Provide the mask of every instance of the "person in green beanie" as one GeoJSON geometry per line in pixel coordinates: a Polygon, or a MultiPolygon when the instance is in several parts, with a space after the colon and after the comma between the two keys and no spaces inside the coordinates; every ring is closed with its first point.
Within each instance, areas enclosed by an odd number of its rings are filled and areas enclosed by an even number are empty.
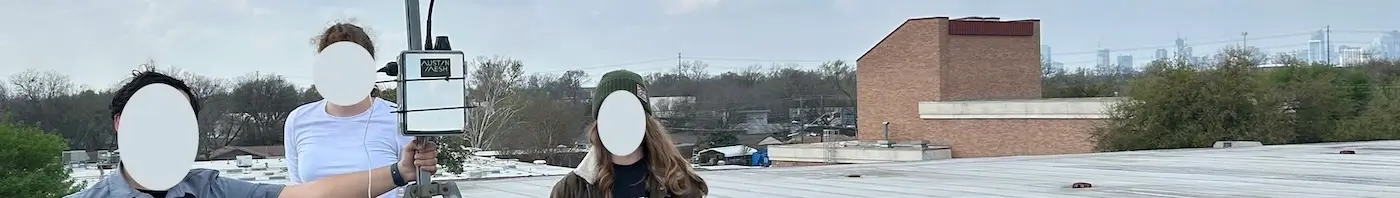
{"type": "Polygon", "coordinates": [[[706,182],[691,168],[689,163],[674,146],[674,142],[659,120],[651,115],[652,111],[646,89],[647,85],[641,75],[625,70],[616,70],[603,75],[594,93],[592,110],[595,116],[595,121],[588,131],[592,147],[578,167],[555,184],[551,194],[551,198],[629,198],[652,197],[700,198],[706,196],[709,192],[706,182]],[[636,95],[643,105],[647,120],[642,142],[634,153],[623,156],[618,156],[606,151],[599,137],[596,118],[601,103],[609,94],[620,90],[630,92],[636,95]]]}

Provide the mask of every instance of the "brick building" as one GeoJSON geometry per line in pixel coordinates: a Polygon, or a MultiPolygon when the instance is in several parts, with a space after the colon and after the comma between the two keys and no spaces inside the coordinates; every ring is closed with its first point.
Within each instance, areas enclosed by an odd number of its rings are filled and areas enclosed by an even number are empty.
{"type": "Polygon", "coordinates": [[[860,140],[924,141],[931,145],[949,146],[953,157],[973,157],[1083,153],[1092,151],[1091,128],[1106,116],[1104,112],[1118,98],[1041,99],[1040,21],[1035,19],[1003,21],[998,18],[976,17],[953,19],[946,17],[908,19],[857,60],[858,124],[860,140]],[[883,129],[888,121],[888,137],[883,129]]]}

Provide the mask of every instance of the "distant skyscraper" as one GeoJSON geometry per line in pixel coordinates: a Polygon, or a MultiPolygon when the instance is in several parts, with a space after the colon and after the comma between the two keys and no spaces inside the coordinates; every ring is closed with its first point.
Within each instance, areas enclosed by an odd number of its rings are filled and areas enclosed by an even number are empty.
{"type": "Polygon", "coordinates": [[[1134,71],[1133,58],[1131,55],[1120,55],[1117,59],[1118,63],[1117,66],[1119,70],[1125,72],[1134,71]]]}
{"type": "Polygon", "coordinates": [[[1154,60],[1161,60],[1170,58],[1169,52],[1165,49],[1157,49],[1155,52],[1154,60]]]}
{"type": "Polygon", "coordinates": [[[1053,62],[1054,62],[1051,56],[1052,50],[1051,52],[1051,47],[1047,45],[1041,45],[1041,60],[1043,64],[1047,64],[1053,62]]]}
{"type": "Polygon", "coordinates": [[[1367,61],[1366,55],[1367,51],[1363,48],[1359,47],[1347,46],[1343,45],[1338,47],[1338,64],[1342,66],[1349,66],[1361,63],[1367,61]]]}
{"type": "Polygon", "coordinates": [[[1328,60],[1336,56],[1330,53],[1329,48],[1325,42],[1326,38],[1326,32],[1323,30],[1318,30],[1312,34],[1310,40],[1308,40],[1308,45],[1309,55],[1307,59],[1308,61],[1315,62],[1329,63],[1332,61],[1328,60]]]}
{"type": "Polygon", "coordinates": [[[1111,63],[1110,50],[1106,49],[1102,49],[1097,52],[1097,55],[1098,61],[1096,66],[1105,67],[1110,66],[1111,63]]]}
{"type": "Polygon", "coordinates": [[[1189,46],[1183,48],[1182,52],[1178,52],[1178,56],[1184,57],[1189,62],[1193,64],[1200,64],[1203,62],[1201,58],[1202,57],[1197,57],[1192,55],[1193,48],[1189,46]]]}
{"type": "Polygon", "coordinates": [[[1286,51],[1286,55],[1299,60],[1307,60],[1307,56],[1309,51],[1308,49],[1297,49],[1299,50],[1295,50],[1287,52],[1286,51]]]}
{"type": "Polygon", "coordinates": [[[1371,51],[1375,58],[1393,59],[1400,59],[1400,31],[1394,31],[1384,33],[1373,41],[1371,51]]]}
{"type": "Polygon", "coordinates": [[[1325,53],[1326,47],[1323,45],[1322,40],[1317,39],[1313,39],[1308,41],[1308,56],[1304,59],[1313,62],[1327,62],[1326,60],[1325,53]]]}
{"type": "Polygon", "coordinates": [[[1176,52],[1178,57],[1185,57],[1190,58],[1191,56],[1191,47],[1187,46],[1186,42],[1184,38],[1177,38],[1175,42],[1177,50],[1176,52]]]}

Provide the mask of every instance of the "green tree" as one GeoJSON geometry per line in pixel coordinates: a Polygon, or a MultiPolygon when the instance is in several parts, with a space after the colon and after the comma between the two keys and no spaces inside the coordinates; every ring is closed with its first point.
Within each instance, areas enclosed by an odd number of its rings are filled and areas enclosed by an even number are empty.
{"type": "Polygon", "coordinates": [[[1111,76],[1097,74],[1088,69],[1083,68],[1070,72],[1059,71],[1051,73],[1047,73],[1042,82],[1042,96],[1046,98],[1065,98],[1088,97],[1105,97],[1114,96],[1117,86],[1109,80],[1111,76]]]}
{"type": "Polygon", "coordinates": [[[386,88],[379,90],[379,92],[378,97],[388,101],[397,103],[397,89],[395,88],[386,88]]]}
{"type": "Polygon", "coordinates": [[[1290,125],[1295,136],[1289,143],[1314,143],[1323,141],[1322,136],[1334,132],[1337,122],[1357,114],[1352,95],[1347,76],[1349,71],[1329,65],[1313,64],[1292,64],[1268,74],[1275,96],[1283,100],[1286,111],[1291,114],[1290,125]]]}
{"type": "Polygon", "coordinates": [[[1323,137],[1327,141],[1356,141],[1379,140],[1387,140],[1400,139],[1400,114],[1395,113],[1400,111],[1400,90],[1394,89],[1400,86],[1400,81],[1396,81],[1385,87],[1375,87],[1375,96],[1368,104],[1364,111],[1358,116],[1343,121],[1339,124],[1337,132],[1323,137]]]}
{"type": "Polygon", "coordinates": [[[67,142],[60,136],[48,133],[33,127],[17,125],[7,121],[0,121],[0,160],[0,177],[0,197],[59,197],[76,192],[82,186],[76,186],[69,178],[70,170],[66,168],[62,155],[63,151],[67,149],[67,142]]]}
{"type": "Polygon", "coordinates": [[[1161,61],[1150,64],[1142,76],[1131,81],[1128,101],[1117,104],[1109,114],[1113,117],[1093,132],[1100,150],[1111,151],[1203,147],[1221,140],[1247,140],[1260,141],[1267,144],[1282,143],[1291,139],[1291,132],[1280,128],[1286,119],[1281,99],[1272,94],[1259,82],[1255,68],[1258,64],[1251,52],[1230,47],[1216,58],[1217,62],[1206,65],[1195,65],[1182,61],[1161,61]]]}

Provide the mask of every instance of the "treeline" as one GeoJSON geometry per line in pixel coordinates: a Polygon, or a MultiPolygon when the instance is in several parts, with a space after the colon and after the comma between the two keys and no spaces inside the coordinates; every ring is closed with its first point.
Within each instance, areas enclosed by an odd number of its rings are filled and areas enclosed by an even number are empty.
{"type": "Polygon", "coordinates": [[[1141,72],[1105,72],[1101,69],[1086,69],[1069,72],[1047,72],[1045,95],[1049,97],[1089,97],[1122,96],[1129,100],[1113,107],[1112,118],[1096,129],[1094,135],[1099,150],[1107,151],[1209,147],[1213,142],[1222,140],[1258,141],[1268,144],[1380,140],[1400,139],[1400,76],[1400,62],[1392,60],[1375,60],[1343,67],[1327,64],[1313,63],[1282,55],[1271,57],[1258,56],[1258,52],[1228,47],[1208,62],[1192,63],[1178,59],[1153,61],[1141,72]],[[1281,67],[1260,68],[1265,58],[1271,58],[1272,62],[1282,63],[1281,67]]]}
{"type": "MultiPolygon", "coordinates": [[[[316,99],[317,95],[294,85],[278,74],[254,73],[231,79],[216,78],[187,72],[174,67],[157,68],[155,62],[147,62],[139,68],[155,70],[183,79],[191,87],[196,99],[201,101],[202,109],[197,118],[200,123],[200,153],[204,154],[214,149],[229,145],[267,145],[280,144],[282,124],[289,110],[299,105],[316,99]]],[[[68,140],[68,149],[95,150],[112,149],[115,145],[115,133],[109,106],[116,90],[125,82],[117,82],[105,87],[96,88],[74,84],[69,76],[52,71],[28,70],[0,80],[0,113],[10,122],[35,127],[61,136],[68,140]]],[[[130,74],[114,74],[129,78],[130,74]]]]}

